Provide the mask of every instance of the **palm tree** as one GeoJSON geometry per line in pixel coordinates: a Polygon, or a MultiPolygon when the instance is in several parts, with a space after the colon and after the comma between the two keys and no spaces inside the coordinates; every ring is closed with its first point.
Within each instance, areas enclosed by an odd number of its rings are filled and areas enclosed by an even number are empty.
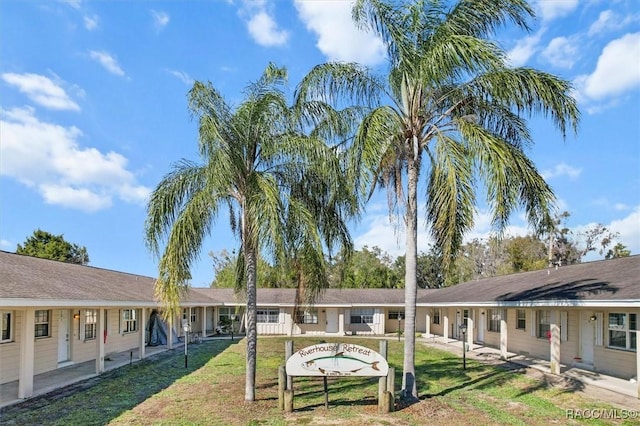
{"type": "Polygon", "coordinates": [[[270,64],[258,81],[248,86],[245,92],[246,99],[233,110],[210,84],[196,82],[189,93],[189,108],[199,121],[199,153],[203,163],[182,160],[162,179],[150,198],[146,223],[146,241],[149,248],[159,259],[159,271],[155,292],[165,306],[168,315],[175,315],[182,297],[188,289],[191,265],[198,256],[205,237],[212,233],[215,221],[223,211],[228,211],[232,231],[240,238],[239,260],[243,273],[238,279],[246,286],[247,310],[247,360],[245,400],[254,402],[257,346],[256,318],[257,278],[257,262],[260,255],[279,264],[289,264],[290,253],[302,254],[306,265],[315,265],[304,270],[314,272],[316,280],[304,280],[304,292],[309,299],[329,283],[323,278],[324,258],[323,248],[331,248],[335,245],[350,247],[351,243],[342,216],[353,210],[346,192],[347,185],[340,172],[341,160],[338,151],[329,147],[317,134],[305,134],[301,123],[287,103],[283,89],[287,71],[270,64]]]}
{"type": "Polygon", "coordinates": [[[568,129],[577,130],[579,114],[569,83],[550,74],[529,68],[510,68],[502,48],[489,39],[498,28],[510,23],[528,31],[527,19],[533,17],[533,11],[524,0],[462,0],[454,4],[446,0],[409,0],[405,1],[357,0],[352,11],[356,24],[375,33],[386,43],[389,69],[385,79],[360,65],[351,63],[327,63],[316,66],[299,84],[296,96],[304,100],[319,99],[331,104],[358,104],[369,108],[351,145],[352,165],[362,172],[357,184],[363,189],[387,188],[391,216],[403,218],[406,227],[405,310],[405,340],[402,387],[405,399],[416,400],[418,396],[415,374],[415,327],[418,185],[425,186],[424,200],[426,223],[446,269],[451,265],[466,232],[473,227],[477,183],[482,183],[493,215],[493,226],[499,231],[505,227],[513,210],[523,207],[531,226],[538,227],[554,202],[554,194],[523,151],[532,141],[526,119],[534,115],[549,116],[564,137],[568,129]]]}

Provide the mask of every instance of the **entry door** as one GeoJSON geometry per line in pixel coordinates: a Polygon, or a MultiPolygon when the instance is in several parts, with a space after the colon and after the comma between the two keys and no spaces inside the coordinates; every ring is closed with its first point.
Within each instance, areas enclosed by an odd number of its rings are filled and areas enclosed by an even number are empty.
{"type": "Polygon", "coordinates": [[[476,311],[481,313],[477,316],[478,320],[477,329],[477,340],[480,342],[484,342],[484,333],[486,326],[486,315],[485,311],[476,311]]]}
{"type": "Polygon", "coordinates": [[[337,333],[339,328],[338,325],[338,308],[326,308],[326,333],[337,333]]]}
{"type": "Polygon", "coordinates": [[[581,353],[582,363],[589,364],[593,364],[594,341],[595,333],[595,326],[596,322],[591,320],[591,319],[594,314],[592,311],[581,311],[581,318],[580,327],[581,353]]]}
{"type": "Polygon", "coordinates": [[[71,328],[69,323],[70,317],[69,310],[59,310],[58,331],[58,363],[64,362],[69,360],[70,344],[70,340],[69,333],[71,328]]]}

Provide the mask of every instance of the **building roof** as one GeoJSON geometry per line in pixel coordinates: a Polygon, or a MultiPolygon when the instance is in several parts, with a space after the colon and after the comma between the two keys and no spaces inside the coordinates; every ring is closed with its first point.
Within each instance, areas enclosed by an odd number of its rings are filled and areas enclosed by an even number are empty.
{"type": "Polygon", "coordinates": [[[556,268],[492,277],[464,283],[441,289],[418,298],[418,304],[471,304],[534,305],[574,305],[627,304],[640,307],[640,256],[632,256],[616,259],[588,262],[556,268]]]}
{"type": "MultiPolygon", "coordinates": [[[[68,263],[0,251],[0,305],[5,306],[109,306],[114,305],[155,306],[154,287],[155,282],[154,278],[99,268],[68,263]]],[[[207,296],[203,295],[199,298],[205,303],[209,301],[207,296]]],[[[187,301],[191,300],[193,296],[188,296],[187,301]]]]}
{"type": "MultiPolygon", "coordinates": [[[[440,289],[418,290],[417,301],[419,306],[456,305],[481,306],[540,306],[551,305],[576,306],[585,305],[640,306],[640,255],[623,258],[584,263],[556,268],[487,278],[440,289]]],[[[155,278],[104,269],[37,258],[0,251],[0,306],[157,306],[154,295],[155,278]]],[[[335,307],[404,306],[404,289],[327,289],[316,301],[315,306],[335,307]]],[[[191,288],[183,301],[183,306],[240,305],[245,304],[244,297],[235,294],[233,289],[191,288]]],[[[262,306],[295,306],[295,289],[259,288],[257,292],[258,304],[262,306]]]]}

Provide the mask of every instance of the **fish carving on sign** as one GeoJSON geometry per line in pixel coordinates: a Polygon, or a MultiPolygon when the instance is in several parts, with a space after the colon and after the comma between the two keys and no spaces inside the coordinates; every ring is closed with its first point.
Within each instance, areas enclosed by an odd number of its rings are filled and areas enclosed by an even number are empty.
{"type": "Polygon", "coordinates": [[[381,371],[378,367],[379,361],[367,362],[357,358],[346,356],[342,351],[332,356],[319,357],[305,362],[301,365],[305,370],[313,371],[317,370],[323,375],[348,375],[357,373],[366,368],[370,368],[376,371],[381,371]]]}
{"type": "Polygon", "coordinates": [[[300,350],[293,354],[286,362],[286,370],[288,375],[295,376],[386,376],[389,368],[386,359],[372,349],[348,343],[321,343],[300,350]]]}

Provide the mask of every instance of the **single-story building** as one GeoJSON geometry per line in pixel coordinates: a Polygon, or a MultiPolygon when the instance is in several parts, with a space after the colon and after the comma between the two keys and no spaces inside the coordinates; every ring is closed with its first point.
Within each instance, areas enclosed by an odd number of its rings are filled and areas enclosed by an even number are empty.
{"type": "MultiPolygon", "coordinates": [[[[462,324],[467,342],[498,348],[505,358],[511,352],[549,360],[552,373],[560,374],[560,364],[573,365],[626,379],[636,378],[640,369],[640,357],[637,350],[638,318],[640,311],[640,255],[617,259],[591,262],[551,269],[487,278],[441,289],[418,290],[416,332],[446,341],[462,338],[462,324]]],[[[108,354],[134,349],[142,359],[148,342],[148,322],[153,310],[161,309],[154,297],[154,278],[36,258],[0,251],[0,312],[2,334],[0,340],[0,384],[18,381],[18,398],[32,397],[34,375],[77,363],[95,360],[97,373],[104,372],[104,359],[108,354]]],[[[384,335],[404,330],[404,289],[327,289],[312,306],[301,307],[294,318],[295,289],[258,289],[257,327],[259,335],[384,335]]],[[[204,337],[213,335],[219,324],[231,321],[236,331],[243,327],[244,301],[238,299],[231,289],[191,288],[182,304],[182,315],[166,324],[169,335],[184,336],[183,326],[188,325],[192,334],[204,337]]],[[[173,340],[170,336],[166,344],[171,349],[173,340]]]]}

